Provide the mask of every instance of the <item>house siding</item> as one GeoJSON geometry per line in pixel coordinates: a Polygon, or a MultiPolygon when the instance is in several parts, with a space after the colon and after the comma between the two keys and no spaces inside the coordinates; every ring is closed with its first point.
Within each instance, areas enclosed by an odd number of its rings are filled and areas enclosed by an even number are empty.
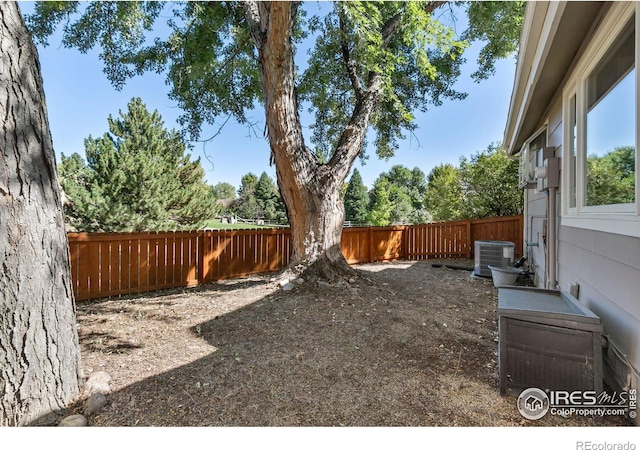
{"type": "MultiPolygon", "coordinates": [[[[640,238],[624,235],[567,226],[562,223],[561,186],[557,192],[557,254],[556,269],[557,279],[557,288],[567,292],[577,284],[579,301],[589,308],[602,319],[606,336],[610,344],[605,350],[605,381],[614,388],[638,388],[640,378],[628,365],[628,361],[636,368],[640,368],[640,238]],[[615,352],[614,347],[629,360],[615,352]]],[[[533,188],[525,191],[525,238],[529,245],[525,245],[526,256],[533,272],[536,286],[550,288],[556,287],[548,285],[548,246],[546,229],[548,192],[539,192],[533,188]]],[[[547,125],[547,145],[556,148],[555,157],[563,158],[562,86],[559,86],[539,126],[547,125]]]]}
{"type": "MultiPolygon", "coordinates": [[[[561,226],[559,237],[559,288],[568,291],[572,283],[579,286],[578,299],[602,319],[606,336],[629,360],[636,367],[640,367],[640,287],[640,238],[577,228],[561,226]]],[[[640,381],[614,352],[612,348],[607,348],[607,359],[616,375],[618,383],[637,389],[640,381]]]]}
{"type": "MultiPolygon", "coordinates": [[[[525,193],[526,210],[525,219],[525,238],[529,245],[525,244],[526,255],[531,269],[534,273],[534,284],[541,287],[548,287],[547,270],[547,214],[548,192],[535,189],[527,189],[525,193]]],[[[562,105],[561,99],[556,101],[545,119],[539,126],[547,125],[547,146],[556,148],[555,155],[561,158],[562,150],[562,105]]],[[[558,189],[556,199],[558,208],[556,215],[560,210],[560,189],[558,189]]]]}

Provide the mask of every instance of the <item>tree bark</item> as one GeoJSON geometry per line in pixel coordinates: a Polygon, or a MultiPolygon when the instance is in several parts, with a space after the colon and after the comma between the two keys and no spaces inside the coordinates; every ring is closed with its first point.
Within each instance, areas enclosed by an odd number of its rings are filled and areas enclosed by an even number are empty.
{"type": "Polygon", "coordinates": [[[340,245],[344,216],[344,207],[340,194],[340,190],[356,157],[360,152],[369,122],[380,93],[380,79],[375,73],[371,75],[365,88],[360,94],[350,122],[346,127],[331,160],[326,164],[319,164],[304,143],[295,90],[294,55],[291,37],[298,4],[293,2],[244,2],[246,19],[257,50],[262,79],[264,103],[269,141],[276,167],[278,184],[287,209],[291,230],[293,253],[289,269],[298,273],[312,269],[319,277],[328,278],[351,271],[341,252],[340,245]]]}
{"type": "Polygon", "coordinates": [[[80,355],[70,269],[69,249],[64,226],[60,193],[37,52],[15,2],[0,2],[0,163],[0,293],[0,425],[23,425],[49,423],[78,395],[81,376],[80,355]]]}

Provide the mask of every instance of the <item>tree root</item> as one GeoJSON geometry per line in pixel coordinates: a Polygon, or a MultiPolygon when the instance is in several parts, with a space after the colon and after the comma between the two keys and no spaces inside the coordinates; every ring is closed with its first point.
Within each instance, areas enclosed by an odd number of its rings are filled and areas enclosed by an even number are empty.
{"type": "Polygon", "coordinates": [[[292,281],[299,278],[303,278],[307,282],[315,282],[336,283],[342,281],[359,281],[367,283],[371,282],[370,278],[350,266],[344,259],[336,261],[332,261],[325,257],[323,257],[308,265],[301,263],[293,263],[282,272],[276,276],[274,281],[280,282],[286,279],[292,281]]]}

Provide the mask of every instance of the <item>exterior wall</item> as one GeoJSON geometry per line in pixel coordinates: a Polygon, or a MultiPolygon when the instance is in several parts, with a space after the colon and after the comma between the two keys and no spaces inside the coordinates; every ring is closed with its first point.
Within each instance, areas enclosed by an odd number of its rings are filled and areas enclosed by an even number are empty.
{"type": "MultiPolygon", "coordinates": [[[[609,344],[605,351],[605,382],[614,388],[638,388],[640,381],[636,370],[640,367],[640,287],[640,238],[636,237],[562,225],[561,188],[557,193],[557,208],[555,212],[557,219],[557,288],[566,291],[578,289],[576,297],[602,319],[609,344]],[[630,363],[635,369],[629,368],[630,363]]],[[[538,287],[556,288],[548,285],[548,233],[546,229],[548,193],[530,189],[525,192],[525,240],[531,244],[537,242],[538,246],[526,246],[527,256],[535,275],[534,281],[538,287]]],[[[540,126],[547,124],[547,145],[556,148],[555,156],[562,159],[563,130],[561,85],[540,126]]]]}
{"type": "MultiPolygon", "coordinates": [[[[536,286],[548,288],[555,288],[548,285],[548,262],[547,257],[549,241],[547,225],[548,191],[539,191],[535,189],[526,189],[525,194],[525,230],[524,234],[526,242],[525,248],[530,270],[534,273],[534,282],[536,286]]],[[[562,157],[562,101],[558,99],[540,126],[547,125],[547,146],[556,148],[555,157],[562,157]]],[[[560,212],[560,189],[558,189],[556,199],[557,210],[556,215],[560,212]]]]}
{"type": "Polygon", "coordinates": [[[546,221],[547,199],[546,192],[539,193],[532,189],[525,190],[525,228],[524,232],[526,257],[529,265],[529,269],[533,272],[535,286],[545,287],[547,279],[546,274],[546,221]]]}
{"type": "MultiPolygon", "coordinates": [[[[636,368],[640,367],[640,278],[640,238],[636,237],[571,227],[562,225],[561,189],[558,189],[556,214],[557,220],[557,288],[566,292],[577,286],[578,290],[576,297],[602,319],[609,345],[605,352],[605,381],[615,388],[639,388],[640,378],[629,368],[628,362],[636,368]],[[627,363],[623,358],[620,353],[626,355],[627,363]]],[[[547,219],[548,192],[529,188],[525,193],[525,228],[524,232],[526,257],[534,274],[535,286],[554,289],[548,283],[548,240],[547,219]]],[[[560,96],[550,107],[542,125],[547,124],[547,145],[556,148],[556,157],[562,158],[563,129],[562,124],[562,100],[560,96]]]]}
{"type": "Polygon", "coordinates": [[[618,348],[636,368],[640,366],[640,279],[640,238],[577,228],[561,226],[559,237],[559,288],[568,291],[573,283],[579,286],[578,299],[603,319],[605,331],[610,343],[607,353],[607,359],[615,374],[619,384],[637,389],[639,380],[616,354],[613,346],[618,348]]]}

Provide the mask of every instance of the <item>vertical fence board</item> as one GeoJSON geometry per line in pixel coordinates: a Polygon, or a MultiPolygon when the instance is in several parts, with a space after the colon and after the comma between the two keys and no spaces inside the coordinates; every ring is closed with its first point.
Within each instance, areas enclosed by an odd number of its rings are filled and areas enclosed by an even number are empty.
{"type": "MultiPolygon", "coordinates": [[[[240,277],[252,274],[283,270],[289,263],[291,255],[290,231],[286,229],[260,229],[260,230],[151,233],[68,233],[73,288],[77,300],[81,300],[181,286],[190,286],[222,279],[240,277]]],[[[506,217],[405,226],[350,228],[343,229],[341,249],[346,260],[351,264],[398,259],[421,260],[433,258],[473,257],[475,240],[504,240],[514,242],[516,257],[521,256],[523,244],[523,216],[506,217]]]]}

